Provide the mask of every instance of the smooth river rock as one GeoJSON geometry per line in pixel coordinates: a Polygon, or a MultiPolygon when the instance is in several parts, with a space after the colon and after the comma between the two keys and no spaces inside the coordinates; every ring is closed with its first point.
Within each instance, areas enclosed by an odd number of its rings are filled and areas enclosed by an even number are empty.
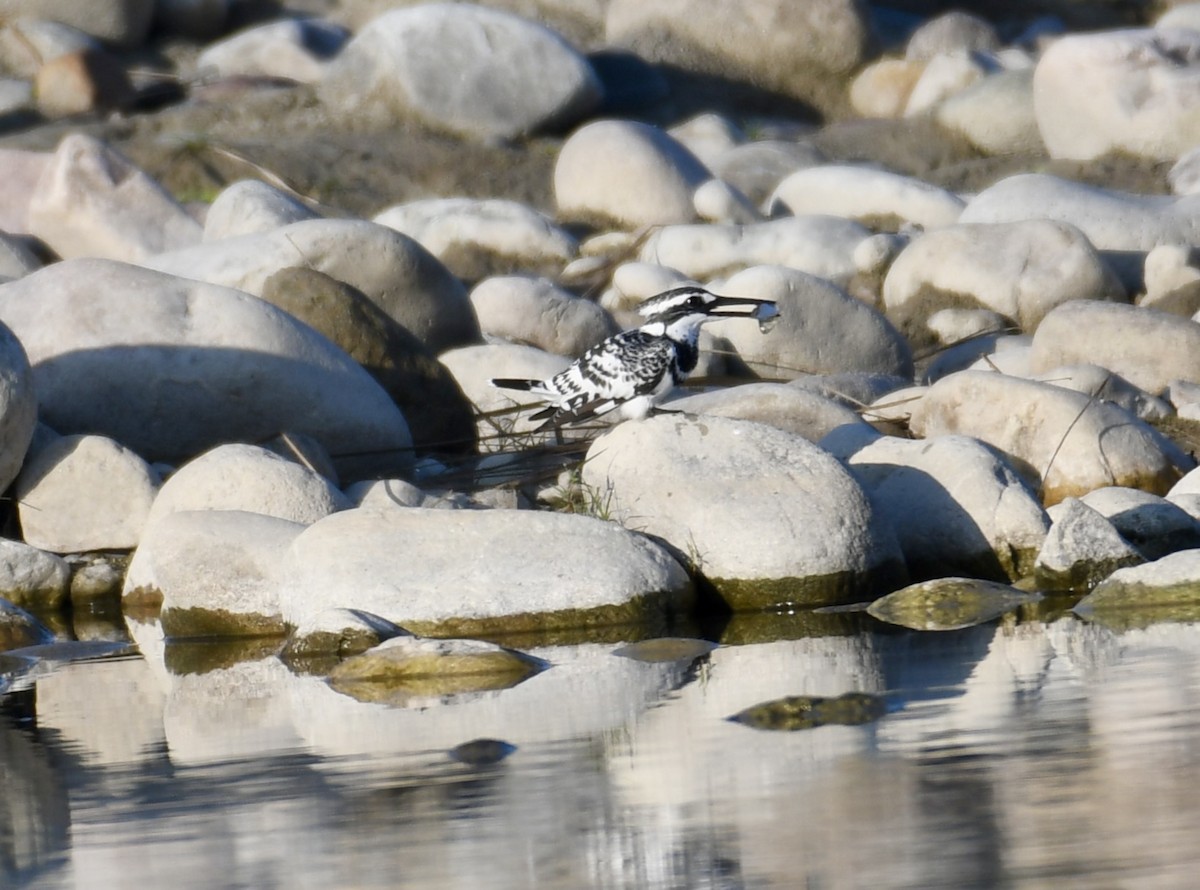
{"type": "Polygon", "coordinates": [[[1042,220],[999,224],[960,224],[921,234],[902,250],[890,267],[883,284],[882,295],[887,316],[907,329],[922,322],[935,312],[945,308],[979,308],[991,310],[1017,323],[1023,331],[1033,331],[1050,309],[1074,299],[1117,301],[1126,299],[1124,287],[1082,232],[1073,225],[1042,220]]]}
{"type": "Polygon", "coordinates": [[[68,595],[71,571],[66,561],[59,556],[22,542],[0,538],[0,597],[18,607],[46,612],[57,609],[63,605],[68,595]]]}
{"type": "MultiPolygon", "coordinates": [[[[38,419],[39,406],[31,365],[25,348],[13,331],[5,323],[0,323],[0,490],[7,489],[19,472],[33,438],[38,419]]],[[[4,290],[0,284],[0,294],[4,290]]]]}
{"type": "Polygon", "coordinates": [[[413,238],[442,262],[457,276],[468,281],[477,281],[488,275],[517,271],[555,275],[578,253],[578,243],[572,235],[539,212],[513,200],[456,198],[427,199],[389,207],[373,217],[373,221],[413,238]]]}
{"type": "Polygon", "coordinates": [[[112,439],[97,435],[40,436],[16,480],[14,488],[24,541],[34,546],[60,554],[136,547],[161,482],[159,474],[139,456],[112,439]]]}
{"type": "Polygon", "coordinates": [[[870,429],[869,425],[853,410],[840,402],[816,392],[785,384],[761,382],[720,388],[685,396],[665,403],[663,409],[694,415],[708,415],[748,420],[766,424],[815,442],[833,430],[846,425],[870,429]]]}
{"type": "Polygon", "coordinates": [[[871,235],[870,230],[855,221],[832,216],[815,215],[784,218],[746,225],[713,224],[703,225],[668,225],[654,231],[645,241],[639,253],[639,260],[671,268],[698,281],[731,274],[755,265],[770,264],[784,266],[828,279],[839,285],[847,284],[857,272],[854,253],[859,244],[871,235]]]}
{"type": "Polygon", "coordinates": [[[1200,606],[1200,550],[1192,549],[1171,554],[1155,561],[1119,569],[1102,582],[1086,597],[1076,605],[1075,611],[1085,616],[1114,609],[1135,609],[1156,606],[1200,606]]]}
{"type": "MultiPolygon", "coordinates": [[[[319,271],[303,267],[287,267],[273,274],[263,285],[262,298],[318,331],[343,350],[369,373],[400,408],[410,429],[416,450],[448,453],[474,453],[474,410],[432,349],[360,290],[319,271]]],[[[359,460],[367,468],[375,458],[365,452],[359,460]]]]}
{"type": "Polygon", "coordinates": [[[1149,394],[1160,395],[1176,380],[1200,381],[1200,323],[1152,308],[1091,301],[1077,301],[1064,304],[1047,314],[1033,337],[1030,360],[1033,371],[1048,373],[1059,367],[1083,363],[1095,364],[1112,371],[1149,394]]]}
{"type": "Polygon", "coordinates": [[[594,301],[574,295],[545,278],[512,275],[486,278],[472,289],[470,298],[483,333],[515,342],[529,344],[553,353],[573,358],[620,330],[612,317],[594,301]]]}
{"type": "Polygon", "coordinates": [[[859,601],[903,579],[902,557],[894,536],[856,481],[834,457],[802,438],[762,424],[713,416],[670,415],[623,423],[596,439],[583,466],[583,483],[608,498],[613,517],[663,539],[686,555],[733,609],[743,610],[859,601]]]}
{"type": "Polygon", "coordinates": [[[306,526],[281,518],[237,510],[176,511],[149,525],[127,571],[122,596],[127,603],[162,603],[162,629],[168,637],[186,637],[282,634],[286,627],[281,617],[277,572],[286,551],[306,526]]]}
{"type": "Polygon", "coordinates": [[[847,464],[869,494],[884,518],[892,524],[914,580],[951,575],[965,575],[1011,582],[1029,573],[1050,524],[1034,490],[999,453],[968,436],[947,435],[925,440],[901,439],[842,428],[820,443],[847,464]]]}
{"type": "Polygon", "coordinates": [[[1135,547],[1145,560],[1151,561],[1176,551],[1200,548],[1200,522],[1175,503],[1151,493],[1129,488],[1112,486],[1094,490],[1083,497],[1082,502],[1103,515],[1130,544],[1135,547]]]}
{"type": "Polygon", "coordinates": [[[854,371],[913,377],[913,359],[908,343],[895,327],[881,314],[823,278],[783,266],[755,266],[732,276],[720,287],[720,293],[776,301],[780,316],[765,334],[754,321],[730,318],[706,325],[713,335],[729,340],[738,357],[756,376],[789,379],[809,374],[824,374],[854,371]]]}
{"type": "Polygon", "coordinates": [[[79,259],[59,262],[24,278],[0,286],[0,320],[12,327],[28,353],[43,421],[60,433],[100,432],[151,460],[181,460],[222,442],[264,440],[285,431],[311,434],[332,454],[369,450],[406,450],[413,444],[404,417],[374,380],[342,351],[289,315],[246,293],[106,260],[79,259]]]}
{"type": "Polygon", "coordinates": [[[1040,588],[1050,590],[1087,591],[1118,569],[1142,563],[1145,559],[1102,514],[1077,498],[1067,498],[1055,507],[1054,521],[1035,562],[1034,573],[1040,588]]]}
{"type": "Polygon", "coordinates": [[[28,221],[30,232],[41,239],[63,258],[96,257],[139,263],[161,252],[188,247],[201,241],[202,228],[160,184],[119,152],[94,137],[75,132],[63,138],[43,172],[29,200],[28,221]]]}
{"type": "Polygon", "coordinates": [[[225,187],[214,199],[204,216],[203,241],[219,241],[225,238],[266,232],[296,222],[319,218],[319,214],[293,195],[259,180],[240,180],[225,187]]]}
{"type": "Polygon", "coordinates": [[[270,276],[285,268],[301,266],[322,272],[359,290],[435,352],[477,341],[480,335],[463,284],[424,248],[410,238],[385,226],[361,220],[316,219],[301,221],[267,231],[231,237],[156,256],[142,265],[170,274],[233,288],[261,297],[270,276]]]}
{"type": "Polygon", "coordinates": [[[1021,173],[1003,178],[971,198],[959,219],[959,223],[999,223],[1041,219],[1070,223],[1080,229],[1091,243],[1109,260],[1127,288],[1134,292],[1140,289],[1145,254],[1154,247],[1164,244],[1192,244],[1200,242],[1200,195],[1175,196],[1134,194],[1074,181],[1044,173],[1021,173]]]}
{"type": "Polygon", "coordinates": [[[865,166],[823,165],[796,171],[779,183],[768,202],[768,210],[775,216],[783,209],[794,215],[829,215],[853,219],[870,226],[896,229],[908,224],[930,229],[955,223],[966,204],[955,194],[914,178],[865,166]]]}
{"type": "Polygon", "coordinates": [[[661,0],[650,4],[640,0],[611,0],[606,9],[605,34],[607,42],[632,48],[645,58],[735,81],[746,81],[800,99],[833,101],[812,87],[813,72],[845,74],[865,61],[873,42],[869,10],[856,0],[809,0],[801,5],[781,0],[661,0]]]}
{"type": "Polygon", "coordinates": [[[209,510],[237,510],[272,516],[305,525],[310,524],[336,511],[351,508],[352,502],[328,480],[301,464],[256,445],[232,443],[218,446],[200,455],[181,467],[165,481],[154,500],[146,521],[152,525],[174,512],[209,510]]]}
{"type": "Polygon", "coordinates": [[[1089,160],[1114,151],[1157,160],[1173,160],[1200,141],[1200,33],[1189,29],[1156,28],[1067,35],[1049,46],[1036,67],[1034,77],[1034,102],[1038,125],[1050,157],[1089,160]]]}
{"type": "Polygon", "coordinates": [[[1070,496],[1078,497],[1103,486],[1120,485],[1164,494],[1195,462],[1143,421],[1116,405],[1049,384],[986,371],[963,371],[948,375],[934,384],[914,407],[910,423],[915,434],[928,438],[954,433],[970,435],[996,447],[1024,465],[1041,481],[1043,502],[1049,506],[1070,496]]]}
{"type": "Polygon", "coordinates": [[[512,138],[568,126],[592,110],[601,98],[601,85],[587,60],[554,31],[516,15],[471,4],[425,3],[385,12],[363,27],[333,62],[321,83],[321,96],[329,108],[344,119],[368,119],[391,125],[414,113],[435,126],[478,138],[512,138]]]}
{"type": "Polygon", "coordinates": [[[283,617],[290,624],[300,626],[316,613],[332,606],[365,610],[418,633],[450,635],[618,624],[658,625],[668,615],[690,609],[693,587],[684,569],[662,546],[614,524],[582,515],[506,510],[437,510],[391,507],[383,510],[356,509],[334,514],[312,525],[296,539],[282,563],[280,589],[283,617]]]}
{"type": "Polygon", "coordinates": [[[687,223],[695,218],[693,192],[712,175],[695,156],[666,132],[649,124],[633,121],[601,120],[590,123],[576,131],[564,142],[556,160],[553,184],[559,216],[568,219],[601,220],[632,227],[687,223]]]}

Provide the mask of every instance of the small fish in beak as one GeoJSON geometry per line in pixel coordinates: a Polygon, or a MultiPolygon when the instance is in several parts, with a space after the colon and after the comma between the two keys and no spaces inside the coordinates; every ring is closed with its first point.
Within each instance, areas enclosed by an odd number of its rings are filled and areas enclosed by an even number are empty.
{"type": "Polygon", "coordinates": [[[752,315],[759,323],[759,328],[761,333],[768,333],[775,325],[780,317],[780,313],[775,302],[762,302],[757,306],[752,315]]]}

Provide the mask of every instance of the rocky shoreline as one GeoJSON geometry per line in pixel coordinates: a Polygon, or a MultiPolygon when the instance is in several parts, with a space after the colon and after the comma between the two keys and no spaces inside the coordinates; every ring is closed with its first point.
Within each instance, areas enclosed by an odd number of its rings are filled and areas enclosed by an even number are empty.
{"type": "MultiPolygon", "coordinates": [[[[1074,33],[1070,16],[993,22],[962,12],[926,16],[858,3],[751,4],[779,27],[754,28],[741,4],[610,2],[515,11],[479,4],[334,4],[265,16],[231,3],[159,3],[151,45],[134,1],[106,0],[94,23],[13,18],[0,23],[0,57],[15,99],[0,120],[0,482],[14,505],[0,581],[17,647],[46,641],[29,615],[110,601],[157,609],[168,637],[273,636],[304,657],[352,653],[406,633],[450,638],[625,624],[663,633],[706,610],[779,610],[864,604],[910,589],[918,608],[934,614],[956,599],[985,621],[1040,592],[1084,596],[1081,611],[1190,602],[1200,578],[1200,357],[1200,215],[1194,146],[1200,142],[1200,4],[1180,4],[1142,27],[1074,33]],[[633,320],[640,300],[692,280],[717,291],[777,302],[782,318],[768,333],[730,319],[707,326],[695,390],[679,393],[667,416],[552,434],[528,422],[519,398],[488,385],[492,377],[545,378],[633,320]],[[133,64],[155,47],[158,72],[133,64]]],[[[414,659],[493,659],[497,653],[420,645],[414,659]]],[[[1078,3],[1071,13],[1105,26],[1106,5],[1078,3]]],[[[394,642],[364,672],[396,664],[407,648],[394,642]]]]}

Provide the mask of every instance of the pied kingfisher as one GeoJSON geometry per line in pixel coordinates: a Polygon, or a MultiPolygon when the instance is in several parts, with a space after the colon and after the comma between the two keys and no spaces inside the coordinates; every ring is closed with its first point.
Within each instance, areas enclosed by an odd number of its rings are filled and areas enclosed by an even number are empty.
{"type": "Polygon", "coordinates": [[[716,295],[696,285],[670,289],[638,305],[637,312],[648,320],[640,327],[614,335],[588,350],[565,370],[544,381],[506,378],[491,380],[492,385],[504,389],[527,391],[548,403],[548,407],[530,416],[534,420],[548,419],[545,427],[580,422],[617,409],[622,419],[643,419],[669,390],[683,381],[697,365],[699,330],[705,322],[722,317],[743,317],[758,320],[763,331],[779,314],[774,302],[749,298],[716,295]],[[729,307],[754,307],[750,312],[729,311],[729,307]]]}

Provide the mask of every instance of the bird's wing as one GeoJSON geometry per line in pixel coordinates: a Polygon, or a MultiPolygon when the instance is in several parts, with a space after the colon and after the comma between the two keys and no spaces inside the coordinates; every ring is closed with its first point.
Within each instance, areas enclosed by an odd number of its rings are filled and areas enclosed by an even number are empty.
{"type": "Polygon", "coordinates": [[[671,345],[661,338],[635,330],[619,334],[588,350],[581,358],[549,381],[553,389],[561,395],[560,409],[550,421],[555,424],[577,423],[608,412],[634,398],[656,392],[664,375],[668,374],[671,360],[671,345]]]}

